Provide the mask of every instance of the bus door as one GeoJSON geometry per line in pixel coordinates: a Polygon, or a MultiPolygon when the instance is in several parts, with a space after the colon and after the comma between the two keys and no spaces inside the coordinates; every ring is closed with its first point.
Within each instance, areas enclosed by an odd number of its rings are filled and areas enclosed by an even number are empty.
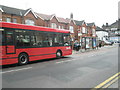
{"type": "Polygon", "coordinates": [[[14,32],[9,30],[10,31],[6,31],[6,54],[15,54],[15,45],[14,32]]]}

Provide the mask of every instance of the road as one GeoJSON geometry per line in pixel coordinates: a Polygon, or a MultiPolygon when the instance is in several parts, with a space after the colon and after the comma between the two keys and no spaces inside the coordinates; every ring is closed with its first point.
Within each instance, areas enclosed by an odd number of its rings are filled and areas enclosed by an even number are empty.
{"type": "MultiPolygon", "coordinates": [[[[117,73],[118,73],[118,49],[117,45],[113,45],[115,46],[110,46],[104,47],[100,49],[91,51],[90,52],[80,53],[74,53],[74,54],[63,58],[57,59],[53,59],[42,61],[31,63],[27,65],[21,66],[13,66],[5,68],[4,67],[2,71],[0,74],[2,74],[2,87],[5,88],[93,88],[103,82],[117,73]]],[[[118,88],[118,82],[117,84],[110,87],[111,88],[118,88]]]]}

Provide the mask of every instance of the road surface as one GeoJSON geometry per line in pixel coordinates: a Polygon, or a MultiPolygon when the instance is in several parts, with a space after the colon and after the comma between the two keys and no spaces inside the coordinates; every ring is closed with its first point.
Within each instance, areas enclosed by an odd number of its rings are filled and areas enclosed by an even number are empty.
{"type": "MultiPolygon", "coordinates": [[[[83,53],[72,53],[74,54],[63,58],[57,59],[53,59],[42,61],[31,63],[27,65],[21,66],[12,66],[5,68],[4,67],[1,73],[0,73],[2,76],[2,87],[5,88],[93,88],[100,84],[111,77],[117,73],[118,73],[118,63],[119,65],[118,58],[118,46],[117,45],[111,46],[104,47],[100,49],[87,52],[83,53]]],[[[117,81],[116,82],[108,87],[109,88],[118,88],[118,83],[116,83],[117,81]]]]}

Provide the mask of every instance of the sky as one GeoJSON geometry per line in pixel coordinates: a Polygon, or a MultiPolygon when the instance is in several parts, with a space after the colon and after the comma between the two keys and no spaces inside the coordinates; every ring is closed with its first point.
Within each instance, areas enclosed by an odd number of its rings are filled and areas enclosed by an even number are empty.
{"type": "Polygon", "coordinates": [[[0,0],[0,4],[3,5],[11,7],[13,7],[21,9],[25,9],[32,8],[33,11],[36,12],[51,15],[51,14],[55,14],[57,17],[70,18],[70,14],[73,13],[73,16],[74,20],[80,20],[78,21],[85,20],[86,23],[89,23],[94,22],[97,26],[101,27],[102,25],[107,23],[110,24],[114,23],[118,18],[118,3],[120,0],[0,0]]]}

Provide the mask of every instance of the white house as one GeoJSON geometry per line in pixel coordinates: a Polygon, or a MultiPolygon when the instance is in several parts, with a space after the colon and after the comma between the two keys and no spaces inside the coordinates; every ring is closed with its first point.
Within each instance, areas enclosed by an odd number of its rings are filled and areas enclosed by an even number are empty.
{"type": "Polygon", "coordinates": [[[103,28],[97,27],[96,29],[96,33],[98,37],[98,41],[99,40],[105,41],[108,40],[108,32],[107,31],[102,29],[103,28]]]}

